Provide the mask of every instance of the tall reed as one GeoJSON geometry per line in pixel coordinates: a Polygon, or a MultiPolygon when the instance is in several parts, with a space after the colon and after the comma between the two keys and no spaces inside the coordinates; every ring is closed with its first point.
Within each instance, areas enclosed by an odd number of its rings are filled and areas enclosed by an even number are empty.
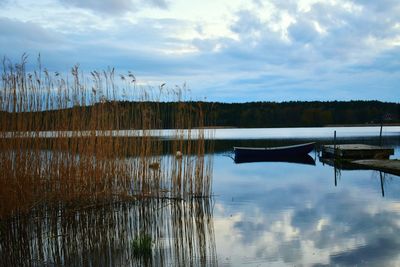
{"type": "Polygon", "coordinates": [[[50,71],[42,67],[39,59],[35,70],[27,72],[27,57],[23,55],[20,63],[14,64],[4,58],[0,99],[0,202],[0,218],[22,212],[26,212],[44,205],[68,205],[73,206],[120,200],[145,198],[176,198],[207,197],[211,195],[212,156],[205,151],[212,148],[212,142],[205,142],[206,134],[204,127],[210,111],[204,111],[201,104],[194,106],[187,101],[185,88],[164,89],[164,84],[158,88],[138,86],[136,78],[131,72],[117,76],[113,67],[103,71],[92,71],[89,76],[83,74],[77,66],[72,67],[70,73],[64,74],[50,71]],[[172,121],[175,132],[171,147],[166,150],[162,139],[154,137],[162,135],[161,129],[170,123],[166,121],[172,121]],[[161,108],[162,102],[173,102],[170,109],[161,108]],[[122,129],[132,130],[125,135],[115,131],[122,129]],[[162,155],[169,152],[167,157],[162,155]]]}

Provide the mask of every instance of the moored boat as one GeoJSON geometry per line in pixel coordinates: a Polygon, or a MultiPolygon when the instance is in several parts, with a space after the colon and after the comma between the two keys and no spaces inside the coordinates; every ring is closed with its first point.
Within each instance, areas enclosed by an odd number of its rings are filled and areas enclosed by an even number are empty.
{"type": "Polygon", "coordinates": [[[298,156],[305,155],[309,153],[313,150],[315,146],[315,141],[310,143],[301,144],[289,146],[273,147],[264,147],[266,148],[258,147],[234,147],[235,158],[255,158],[260,157],[265,159],[268,158],[292,157],[298,156]]]}

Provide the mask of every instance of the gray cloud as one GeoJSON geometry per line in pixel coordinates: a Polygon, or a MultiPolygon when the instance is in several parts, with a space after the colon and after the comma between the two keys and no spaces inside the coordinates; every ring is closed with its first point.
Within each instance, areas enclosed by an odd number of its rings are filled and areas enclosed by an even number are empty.
{"type": "Polygon", "coordinates": [[[73,6],[77,7],[91,10],[105,14],[121,14],[126,12],[135,10],[135,3],[131,0],[105,0],[101,1],[93,0],[59,0],[67,6],[73,6]]]}
{"type": "Polygon", "coordinates": [[[86,9],[106,15],[119,15],[128,12],[136,11],[136,10],[145,5],[152,7],[156,7],[159,8],[164,9],[168,8],[168,2],[165,0],[104,0],[100,1],[96,0],[58,0],[67,6],[72,6],[86,9]]]}
{"type": "Polygon", "coordinates": [[[400,10],[400,5],[399,1],[395,0],[382,0],[378,1],[370,0],[353,0],[353,2],[363,6],[368,9],[369,9],[375,13],[375,14],[380,13],[383,15],[388,14],[387,11],[391,14],[398,14],[399,8],[400,10]]]}
{"type": "Polygon", "coordinates": [[[62,50],[65,46],[65,41],[61,35],[51,30],[46,29],[35,23],[31,22],[23,22],[6,18],[0,18],[0,48],[1,56],[5,56],[15,60],[19,60],[20,56],[24,53],[35,55],[42,52],[48,53],[52,51],[62,50]]]}
{"type": "Polygon", "coordinates": [[[162,9],[167,9],[169,5],[167,1],[168,0],[143,0],[147,3],[149,3],[154,6],[158,7],[162,9]]]}
{"type": "Polygon", "coordinates": [[[2,17],[0,17],[0,26],[1,24],[0,30],[1,36],[7,36],[7,38],[11,38],[24,36],[25,40],[32,42],[39,43],[53,42],[58,39],[52,34],[47,30],[35,23],[29,22],[23,22],[2,17]]]}
{"type": "Polygon", "coordinates": [[[240,10],[236,15],[238,19],[237,19],[235,23],[231,25],[231,30],[236,33],[237,33],[242,37],[248,35],[250,35],[256,31],[264,30],[263,29],[263,25],[257,16],[254,15],[252,11],[248,10],[240,10]]]}
{"type": "Polygon", "coordinates": [[[86,69],[92,69],[105,68],[110,65],[123,69],[136,69],[144,76],[155,75],[177,74],[185,75],[185,71],[191,70],[185,67],[189,64],[195,67],[197,65],[191,57],[167,56],[162,53],[161,49],[175,49],[181,45],[180,41],[169,37],[169,33],[183,25],[176,20],[144,20],[140,23],[134,24],[122,20],[117,24],[120,29],[113,31],[108,31],[93,29],[82,32],[62,33],[44,28],[35,23],[18,21],[0,17],[0,51],[12,59],[17,60],[25,52],[36,55],[41,52],[43,60],[52,65],[47,67],[59,70],[79,62],[86,69]],[[158,30],[161,24],[162,30],[158,30]]]}
{"type": "Polygon", "coordinates": [[[316,30],[311,20],[301,19],[294,24],[290,27],[289,28],[289,34],[293,41],[297,42],[308,43],[315,41],[320,35],[316,30]]]}

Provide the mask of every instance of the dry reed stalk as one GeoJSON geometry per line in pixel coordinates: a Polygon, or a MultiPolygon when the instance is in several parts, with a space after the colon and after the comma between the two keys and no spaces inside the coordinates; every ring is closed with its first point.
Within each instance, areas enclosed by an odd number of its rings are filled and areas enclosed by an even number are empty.
{"type": "Polygon", "coordinates": [[[38,63],[38,69],[32,72],[26,72],[26,58],[25,54],[18,65],[4,59],[0,99],[0,166],[2,171],[0,175],[0,201],[5,204],[0,207],[0,217],[29,211],[35,206],[56,204],[73,205],[90,202],[94,203],[105,200],[114,201],[126,196],[136,197],[179,198],[210,196],[212,165],[210,161],[206,161],[205,137],[204,124],[207,116],[202,109],[201,104],[195,107],[182,98],[186,93],[186,88],[163,92],[162,87],[156,89],[137,86],[135,77],[130,73],[122,78],[126,87],[122,91],[131,91],[135,105],[125,105],[117,99],[119,89],[115,82],[114,68],[104,72],[92,71],[89,79],[81,72],[78,66],[73,67],[70,74],[65,78],[59,73],[52,74],[38,63]],[[153,136],[155,130],[159,136],[164,124],[163,117],[167,120],[172,118],[175,134],[171,150],[173,156],[167,157],[161,155],[165,153],[162,140],[153,136]],[[167,114],[162,114],[160,106],[161,98],[176,101],[167,114]],[[123,128],[136,130],[133,137],[116,137],[113,130],[123,128]],[[149,168],[154,163],[158,163],[159,169],[149,168]],[[174,157],[179,151],[184,157],[174,157]],[[43,138],[44,131],[49,131],[47,137],[43,138]],[[201,126],[195,131],[191,129],[195,126],[201,126]],[[134,157],[126,157],[129,153],[134,157]]]}

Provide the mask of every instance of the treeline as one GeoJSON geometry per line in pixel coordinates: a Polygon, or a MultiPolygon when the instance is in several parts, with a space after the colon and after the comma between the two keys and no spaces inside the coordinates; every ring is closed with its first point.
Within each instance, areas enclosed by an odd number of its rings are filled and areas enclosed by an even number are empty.
{"type": "Polygon", "coordinates": [[[2,130],[22,129],[27,130],[33,129],[50,130],[86,130],[90,124],[91,113],[102,114],[104,116],[94,128],[99,129],[127,129],[148,128],[148,121],[157,120],[152,122],[150,127],[165,128],[177,128],[176,120],[180,120],[176,114],[185,114],[192,119],[179,123],[179,127],[191,128],[200,126],[213,127],[211,126],[226,127],[253,128],[274,127],[304,127],[333,125],[373,124],[384,123],[400,123],[400,104],[375,101],[368,101],[296,102],[285,102],[281,103],[271,102],[230,103],[210,102],[140,102],[114,101],[83,107],[75,107],[66,109],[37,112],[11,113],[1,111],[0,116],[7,116],[7,123],[2,125],[2,130]],[[80,122],[67,120],[71,117],[77,118],[72,114],[82,114],[80,122]],[[137,114],[141,113],[139,121],[137,114]],[[14,125],[18,121],[20,125],[14,125]]]}
{"type": "Polygon", "coordinates": [[[318,101],[310,102],[298,102],[285,102],[281,103],[267,102],[235,103],[231,104],[223,103],[214,103],[215,119],[216,125],[223,126],[246,127],[299,127],[322,126],[333,124],[341,124],[345,125],[354,124],[369,124],[380,123],[383,119],[385,122],[400,123],[400,104],[396,103],[387,103],[376,101],[342,101],[322,102],[318,101]]]}

